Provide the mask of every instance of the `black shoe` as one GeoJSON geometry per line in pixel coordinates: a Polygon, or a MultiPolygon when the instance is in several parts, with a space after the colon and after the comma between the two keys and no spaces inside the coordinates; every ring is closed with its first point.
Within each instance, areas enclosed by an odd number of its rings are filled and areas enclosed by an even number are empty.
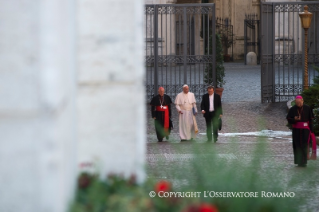
{"type": "Polygon", "coordinates": [[[166,139],[169,140],[169,136],[166,136],[166,139]]]}
{"type": "Polygon", "coordinates": [[[214,139],[214,143],[216,143],[218,140],[219,139],[214,139]]]}
{"type": "Polygon", "coordinates": [[[307,167],[307,164],[298,164],[298,167],[307,167]]]}
{"type": "Polygon", "coordinates": [[[188,141],[185,139],[181,139],[181,141],[188,141]]]}
{"type": "Polygon", "coordinates": [[[158,140],[158,142],[162,142],[164,140],[158,140]]]}
{"type": "Polygon", "coordinates": [[[212,142],[212,140],[208,140],[205,142],[212,142]]]}

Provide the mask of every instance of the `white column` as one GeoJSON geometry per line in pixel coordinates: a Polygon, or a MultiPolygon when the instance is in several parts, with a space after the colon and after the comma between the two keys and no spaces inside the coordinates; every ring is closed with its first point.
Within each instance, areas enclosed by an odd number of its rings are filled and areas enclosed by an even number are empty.
{"type": "Polygon", "coordinates": [[[79,118],[79,163],[88,162],[97,164],[102,177],[109,173],[114,173],[128,175],[135,174],[141,181],[144,177],[144,162],[146,145],[145,118],[145,107],[144,66],[144,40],[143,25],[144,13],[143,8],[144,0],[82,0],[78,1],[79,39],[79,91],[78,96],[79,118]]]}
{"type": "Polygon", "coordinates": [[[13,212],[17,211],[30,212],[64,212],[74,191],[75,175],[75,123],[75,88],[74,23],[74,9],[73,0],[18,0],[12,1],[0,0],[0,124],[0,183],[1,187],[0,198],[0,211],[13,212]]]}

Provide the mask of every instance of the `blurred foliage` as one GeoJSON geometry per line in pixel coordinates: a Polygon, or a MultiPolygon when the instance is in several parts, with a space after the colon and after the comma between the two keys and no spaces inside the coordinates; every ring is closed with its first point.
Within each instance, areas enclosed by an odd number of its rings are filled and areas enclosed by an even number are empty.
{"type": "MultiPolygon", "coordinates": [[[[292,176],[288,176],[283,172],[284,168],[279,164],[266,156],[272,153],[267,145],[266,138],[261,137],[254,145],[254,149],[250,153],[248,158],[240,159],[234,159],[218,156],[217,148],[212,148],[211,144],[205,148],[205,154],[202,154],[202,149],[198,148],[201,145],[192,144],[194,158],[187,161],[172,162],[158,161],[152,165],[152,171],[148,170],[149,177],[148,180],[142,183],[137,183],[134,175],[127,179],[121,176],[111,175],[107,176],[106,179],[99,179],[96,174],[82,173],[78,179],[78,186],[75,199],[71,206],[69,212],[174,212],[245,212],[249,211],[266,212],[290,212],[299,211],[301,205],[305,205],[303,197],[317,196],[318,190],[312,189],[314,185],[310,179],[307,183],[299,180],[305,175],[311,179],[317,179],[312,175],[314,171],[310,166],[302,172],[297,172],[292,176]],[[223,192],[258,192],[257,197],[215,197],[204,196],[204,191],[223,192]],[[158,191],[169,192],[177,191],[180,192],[201,192],[200,196],[192,197],[173,197],[161,198],[156,195],[153,199],[149,195],[150,191],[160,192],[158,191]],[[262,192],[274,194],[284,192],[296,192],[295,197],[273,197],[262,196],[262,192]],[[165,180],[158,180],[159,176],[164,176],[165,180]],[[306,191],[304,192],[300,190],[301,185],[306,191]]],[[[234,139],[231,149],[239,149],[238,145],[234,139]]]]}

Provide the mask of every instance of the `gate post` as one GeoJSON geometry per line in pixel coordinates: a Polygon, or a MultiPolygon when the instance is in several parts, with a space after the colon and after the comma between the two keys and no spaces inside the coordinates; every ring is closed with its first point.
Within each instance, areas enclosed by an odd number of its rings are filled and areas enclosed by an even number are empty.
{"type": "Polygon", "coordinates": [[[247,59],[247,20],[244,20],[244,61],[245,59],[244,64],[247,65],[247,61],[246,63],[247,59]]]}
{"type": "Polygon", "coordinates": [[[184,5],[183,10],[183,58],[184,74],[184,84],[187,84],[187,19],[186,8],[184,5]]]}
{"type": "Polygon", "coordinates": [[[274,44],[274,39],[275,35],[274,26],[275,22],[274,17],[274,8],[273,3],[263,2],[261,4],[261,36],[260,34],[261,40],[261,97],[261,102],[275,102],[275,98],[274,75],[274,62],[275,60],[274,55],[275,51],[274,44]]]}
{"type": "Polygon", "coordinates": [[[213,48],[212,51],[213,60],[212,64],[213,76],[213,84],[216,88],[217,87],[217,83],[216,70],[216,25],[215,12],[216,14],[215,9],[215,4],[211,7],[213,7],[212,16],[212,42],[211,40],[213,48]]]}
{"type": "Polygon", "coordinates": [[[154,40],[153,38],[154,44],[153,43],[154,48],[154,97],[157,93],[158,83],[158,5],[154,5],[154,40]]]}

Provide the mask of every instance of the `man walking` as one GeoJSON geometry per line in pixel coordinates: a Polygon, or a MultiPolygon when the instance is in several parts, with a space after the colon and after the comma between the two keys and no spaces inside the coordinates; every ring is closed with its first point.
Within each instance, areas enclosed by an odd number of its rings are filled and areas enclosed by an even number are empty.
{"type": "Polygon", "coordinates": [[[171,99],[168,95],[164,94],[165,90],[162,86],[158,90],[158,95],[154,96],[151,101],[150,103],[151,107],[151,112],[153,120],[154,119],[156,134],[157,134],[158,142],[162,142],[165,136],[167,140],[169,139],[169,135],[172,127],[172,124],[170,120],[171,116],[171,103],[172,103],[171,99]]]}
{"type": "MultiPolygon", "coordinates": [[[[293,151],[294,155],[294,163],[301,167],[306,167],[307,163],[308,155],[308,147],[310,139],[311,134],[313,131],[313,122],[314,116],[311,108],[307,105],[305,105],[302,96],[298,95],[295,99],[295,105],[289,109],[287,117],[286,117],[289,123],[292,124],[293,151]]],[[[316,141],[313,141],[313,151],[316,151],[316,144],[315,146],[316,141]]]]}
{"type": "Polygon", "coordinates": [[[197,114],[197,109],[195,97],[193,93],[189,92],[189,88],[188,85],[184,85],[183,88],[183,92],[179,93],[176,98],[175,101],[176,108],[179,114],[179,131],[180,137],[182,141],[187,140],[191,140],[196,137],[195,131],[197,127],[196,118],[193,116],[197,114]]]}
{"type": "Polygon", "coordinates": [[[222,108],[221,99],[219,95],[214,93],[214,87],[210,85],[209,87],[208,85],[207,92],[209,93],[204,94],[202,97],[201,107],[202,113],[205,118],[207,130],[206,130],[208,142],[212,142],[212,127],[213,125],[213,130],[214,142],[216,142],[218,138],[219,119],[221,118],[223,113],[222,108]]]}

